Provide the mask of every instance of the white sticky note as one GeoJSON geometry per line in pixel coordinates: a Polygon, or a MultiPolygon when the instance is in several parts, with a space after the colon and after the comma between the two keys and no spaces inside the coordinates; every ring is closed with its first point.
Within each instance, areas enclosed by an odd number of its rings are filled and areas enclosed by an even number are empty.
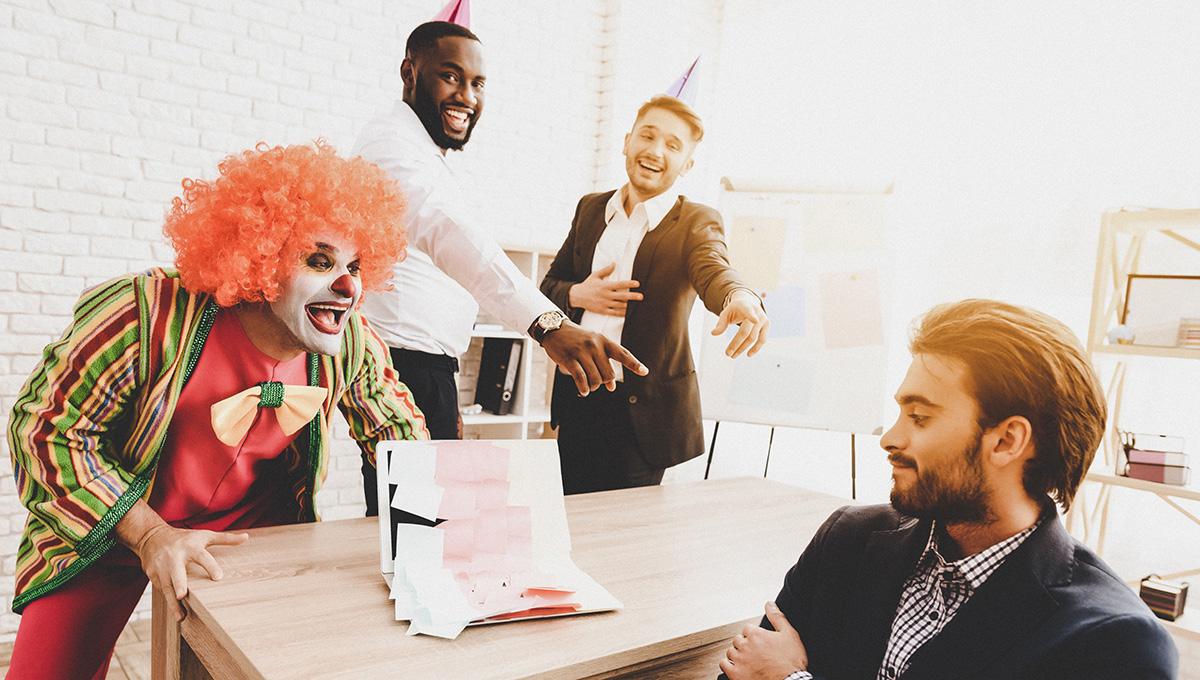
{"type": "Polygon", "coordinates": [[[393,577],[389,595],[394,602],[395,620],[411,620],[418,607],[414,592],[408,583],[402,567],[399,567],[393,577]]]}
{"type": "Polygon", "coordinates": [[[441,528],[402,523],[395,526],[395,560],[394,565],[397,572],[402,568],[412,565],[425,565],[441,567],[443,563],[443,549],[444,533],[441,528]]]}
{"type": "Polygon", "coordinates": [[[417,605],[412,613],[408,635],[423,634],[452,639],[458,635],[480,613],[470,605],[452,573],[442,567],[426,564],[411,564],[404,567],[403,572],[408,585],[412,588],[417,605]]]}
{"type": "Polygon", "coordinates": [[[437,514],[441,505],[444,489],[431,483],[425,484],[407,481],[400,484],[393,496],[391,504],[394,508],[431,520],[437,519],[437,514]]]}
{"type": "Polygon", "coordinates": [[[437,448],[428,444],[404,443],[396,446],[391,455],[388,467],[388,479],[390,484],[402,484],[407,481],[422,484],[433,484],[436,470],[437,448]]]}

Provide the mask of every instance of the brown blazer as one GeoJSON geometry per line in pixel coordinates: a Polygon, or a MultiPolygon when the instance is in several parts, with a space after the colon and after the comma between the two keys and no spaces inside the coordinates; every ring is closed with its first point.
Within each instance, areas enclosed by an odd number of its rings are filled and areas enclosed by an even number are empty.
{"type": "MultiPolygon", "coordinates": [[[[647,233],[636,254],[632,275],[645,299],[628,303],[621,343],[648,367],[649,375],[642,377],[625,370],[624,376],[638,446],[649,463],[664,469],[702,454],[704,449],[699,390],[688,333],[688,317],[698,294],[709,311],[719,315],[727,295],[737,288],[748,288],[729,264],[721,218],[716,210],[680,197],[658,226],[647,233]]],[[[570,231],[539,288],[577,323],[585,310],[569,307],[568,289],[590,276],[595,248],[606,225],[605,208],[615,191],[586,195],[579,201],[570,231]]],[[[552,425],[556,425],[568,409],[582,407],[588,401],[579,399],[571,378],[557,371],[552,396],[552,425]]]]}

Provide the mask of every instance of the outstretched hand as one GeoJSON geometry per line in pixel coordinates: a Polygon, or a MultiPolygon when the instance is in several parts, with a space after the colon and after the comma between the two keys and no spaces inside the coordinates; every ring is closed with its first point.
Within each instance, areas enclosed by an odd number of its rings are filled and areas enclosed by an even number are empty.
{"type": "Polygon", "coordinates": [[[808,669],[807,651],[798,633],[774,602],[767,602],[764,608],[767,619],[776,630],[772,631],[753,625],[747,625],[739,635],[734,637],[725,657],[717,664],[730,680],[780,680],[795,671],[808,669]]]}
{"type": "Polygon", "coordinates": [[[747,351],[747,356],[754,356],[766,342],[769,320],[758,298],[747,290],[738,290],[731,297],[719,316],[718,321],[712,332],[712,336],[720,336],[731,325],[738,325],[738,330],[726,349],[727,356],[734,358],[747,351]]]}
{"type": "Polygon", "coordinates": [[[571,376],[580,395],[584,396],[604,385],[611,391],[615,390],[616,382],[610,359],[615,360],[638,375],[647,375],[648,369],[624,347],[595,332],[587,330],[569,321],[564,321],[559,329],[545,335],[542,345],[550,359],[556,364],[562,372],[571,376]]]}

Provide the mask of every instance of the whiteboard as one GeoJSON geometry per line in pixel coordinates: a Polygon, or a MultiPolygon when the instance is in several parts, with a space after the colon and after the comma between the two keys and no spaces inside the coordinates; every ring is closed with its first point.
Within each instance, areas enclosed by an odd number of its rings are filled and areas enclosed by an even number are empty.
{"type": "Polygon", "coordinates": [[[881,191],[739,191],[724,179],[719,208],[723,218],[731,261],[743,278],[763,299],[771,324],[766,345],[754,358],[729,359],[724,353],[734,329],[719,337],[710,336],[717,318],[706,314],[699,368],[703,414],[706,419],[864,433],[881,433],[887,395],[888,311],[891,307],[887,228],[891,188],[881,191]]]}

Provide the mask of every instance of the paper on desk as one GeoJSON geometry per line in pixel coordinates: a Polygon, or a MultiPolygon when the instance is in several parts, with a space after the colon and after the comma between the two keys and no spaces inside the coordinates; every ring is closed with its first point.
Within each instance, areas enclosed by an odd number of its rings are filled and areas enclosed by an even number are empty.
{"type": "MultiPolygon", "coordinates": [[[[397,572],[411,564],[423,564],[440,566],[441,560],[437,557],[442,553],[444,536],[442,529],[412,524],[397,524],[395,530],[395,542],[396,546],[393,571],[397,572]]],[[[391,582],[390,599],[401,600],[405,603],[397,602],[397,617],[402,609],[408,611],[412,604],[406,596],[411,596],[411,591],[403,579],[398,580],[393,578],[391,582]]]]}
{"type": "Polygon", "coordinates": [[[394,524],[395,556],[391,587],[397,620],[410,620],[408,633],[454,638],[468,625],[619,608],[621,603],[574,564],[570,557],[570,538],[563,500],[555,442],[466,440],[416,444],[417,455],[409,455],[404,444],[393,443],[392,464],[415,464],[413,471],[397,471],[389,467],[388,480],[396,485],[392,506],[438,522],[436,527],[394,524]]]}

